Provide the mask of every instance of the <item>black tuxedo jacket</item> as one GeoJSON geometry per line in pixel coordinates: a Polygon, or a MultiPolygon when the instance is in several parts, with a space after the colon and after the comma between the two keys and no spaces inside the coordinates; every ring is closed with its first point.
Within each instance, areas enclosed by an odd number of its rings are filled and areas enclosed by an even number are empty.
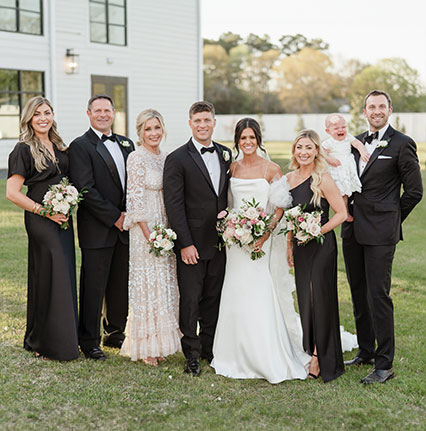
{"type": "Polygon", "coordinates": [[[216,229],[217,214],[227,206],[227,198],[229,174],[229,166],[231,162],[231,152],[228,148],[217,143],[213,142],[217,152],[221,168],[219,195],[216,194],[205,164],[190,138],[187,143],[169,154],[165,161],[163,187],[165,207],[171,228],[177,233],[176,249],[179,250],[193,244],[197,249],[201,259],[211,259],[219,242],[219,238],[216,229]]]}
{"type": "MultiPolygon", "coordinates": [[[[111,247],[115,244],[118,238],[126,245],[128,241],[128,232],[121,232],[113,225],[125,209],[126,197],[121,184],[117,168],[113,159],[105,145],[91,128],[85,134],[75,139],[70,145],[69,149],[70,171],[70,180],[79,190],[84,189],[88,191],[83,195],[84,199],[79,205],[77,213],[78,233],[80,247],[92,249],[98,248],[111,247]]],[[[120,144],[119,145],[126,163],[129,153],[134,150],[134,143],[124,136],[117,135],[118,142],[124,141],[130,144],[126,147],[120,144]]]]}
{"type": "MultiPolygon", "coordinates": [[[[364,170],[360,176],[362,187],[361,193],[355,193],[351,198],[350,210],[354,218],[353,223],[345,222],[342,226],[342,239],[348,238],[353,234],[358,243],[364,245],[393,245],[402,239],[402,233],[401,224],[422,197],[422,183],[415,142],[409,137],[394,129],[389,125],[381,141],[388,141],[388,145],[384,148],[376,148],[372,154],[364,170]],[[401,184],[404,190],[401,196],[401,184]]],[[[352,148],[358,170],[360,153],[352,148]]],[[[369,133],[366,132],[356,137],[362,142],[369,133]]]]}

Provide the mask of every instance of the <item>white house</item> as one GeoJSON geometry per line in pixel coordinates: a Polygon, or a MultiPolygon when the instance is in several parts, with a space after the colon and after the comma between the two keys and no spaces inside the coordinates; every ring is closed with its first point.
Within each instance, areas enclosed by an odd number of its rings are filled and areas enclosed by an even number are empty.
{"type": "Polygon", "coordinates": [[[86,102],[93,94],[106,93],[114,98],[117,112],[114,130],[136,140],[135,119],[140,110],[151,107],[157,109],[164,115],[168,136],[165,147],[173,148],[185,142],[190,135],[188,124],[188,109],[193,102],[202,98],[202,40],[200,30],[200,0],[1,0],[0,5],[0,169],[6,169],[8,154],[16,143],[19,132],[19,114],[27,99],[37,94],[44,94],[53,104],[60,134],[67,143],[87,130],[86,102]]]}

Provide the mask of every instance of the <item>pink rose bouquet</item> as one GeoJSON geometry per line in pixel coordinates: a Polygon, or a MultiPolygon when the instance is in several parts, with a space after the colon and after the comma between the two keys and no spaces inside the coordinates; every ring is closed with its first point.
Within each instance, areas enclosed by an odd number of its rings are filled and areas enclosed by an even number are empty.
{"type": "Polygon", "coordinates": [[[291,231],[296,239],[298,245],[305,245],[313,239],[322,244],[324,240],[324,236],[321,231],[321,217],[322,211],[318,210],[311,212],[304,212],[304,206],[302,207],[299,205],[285,211],[282,221],[283,228],[281,229],[279,233],[286,234],[291,231]]]}
{"type": "Polygon", "coordinates": [[[239,210],[235,209],[229,209],[221,211],[217,217],[217,230],[224,243],[228,248],[236,245],[242,248],[251,254],[251,259],[255,260],[264,256],[265,252],[261,250],[257,252],[253,251],[254,243],[266,233],[270,231],[270,224],[274,215],[267,215],[265,211],[253,197],[252,201],[243,201],[244,203],[239,210]]]}

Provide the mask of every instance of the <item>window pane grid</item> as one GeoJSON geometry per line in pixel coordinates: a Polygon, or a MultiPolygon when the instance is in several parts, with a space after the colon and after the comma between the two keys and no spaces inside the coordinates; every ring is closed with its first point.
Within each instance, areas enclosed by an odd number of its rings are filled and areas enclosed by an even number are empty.
{"type": "Polygon", "coordinates": [[[123,46],[127,45],[127,33],[126,0],[90,0],[91,9],[90,10],[90,24],[94,26],[98,26],[98,30],[100,25],[105,25],[105,35],[99,33],[99,31],[91,31],[91,40],[92,42],[109,44],[123,46]],[[101,10],[101,6],[104,10],[101,14],[105,16],[105,21],[98,18],[101,10]],[[93,17],[95,13],[99,14],[97,18],[93,17]],[[122,16],[118,16],[120,11],[122,11],[122,16]],[[113,29],[114,35],[110,34],[113,29]],[[112,10],[113,15],[110,14],[112,10]],[[118,19],[121,22],[117,22],[118,19]],[[122,33],[119,35],[116,33],[122,33]]]}
{"type": "Polygon", "coordinates": [[[6,31],[17,32],[27,34],[42,35],[42,24],[43,20],[42,13],[42,0],[38,0],[38,9],[30,9],[26,6],[21,7],[21,2],[20,0],[16,0],[15,6],[4,6],[0,5],[0,31],[6,31]],[[14,18],[14,27],[13,29],[6,19],[12,15],[6,15],[6,11],[13,12],[14,18]],[[22,14],[32,18],[32,23],[28,24],[28,20],[22,20],[21,16],[22,14]]]}
{"type": "Polygon", "coordinates": [[[35,71],[27,71],[0,69],[0,82],[4,85],[0,92],[0,139],[18,138],[19,134],[19,118],[25,104],[31,97],[44,95],[44,73],[35,71]]]}

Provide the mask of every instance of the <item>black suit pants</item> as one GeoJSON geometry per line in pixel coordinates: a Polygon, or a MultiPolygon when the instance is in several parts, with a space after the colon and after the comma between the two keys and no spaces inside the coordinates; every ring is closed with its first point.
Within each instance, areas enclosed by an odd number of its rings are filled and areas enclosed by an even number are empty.
{"type": "Polygon", "coordinates": [[[100,323],[103,305],[105,298],[105,307],[103,315],[103,326],[104,332],[111,341],[124,340],[124,331],[126,323],[128,310],[128,275],[129,247],[118,240],[114,247],[94,249],[82,249],[82,261],[80,283],[79,345],[83,351],[99,346],[100,342],[100,323]]]}
{"type": "Polygon", "coordinates": [[[179,254],[177,258],[177,267],[180,298],[180,304],[179,308],[180,314],[180,329],[183,334],[181,341],[183,352],[186,358],[192,358],[199,359],[200,355],[208,357],[212,354],[213,340],[217,322],[222,287],[224,278],[225,260],[225,250],[221,251],[217,250],[213,258],[208,260],[199,260],[196,265],[188,265],[183,263],[179,254]],[[197,335],[197,323],[199,323],[200,329],[199,335],[197,335]]]}
{"type": "Polygon", "coordinates": [[[359,349],[358,355],[363,358],[369,359],[374,357],[376,369],[388,369],[392,367],[394,355],[394,327],[393,304],[390,297],[391,277],[392,266],[396,245],[384,245],[376,246],[359,244],[353,236],[343,240],[343,252],[345,261],[347,277],[351,290],[359,349]],[[375,350],[375,340],[377,340],[377,347],[375,350]]]}

